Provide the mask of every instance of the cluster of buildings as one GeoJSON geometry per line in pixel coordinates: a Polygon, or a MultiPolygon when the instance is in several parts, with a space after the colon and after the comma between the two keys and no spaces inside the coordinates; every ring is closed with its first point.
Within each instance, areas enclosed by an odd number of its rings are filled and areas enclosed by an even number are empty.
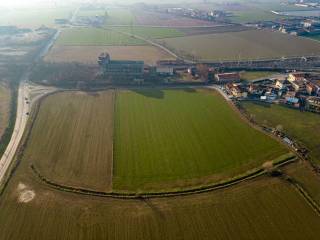
{"type": "Polygon", "coordinates": [[[290,3],[298,7],[312,8],[316,8],[320,7],[320,5],[319,0],[295,0],[290,3]]]}
{"type": "Polygon", "coordinates": [[[167,13],[185,17],[191,18],[208,21],[215,21],[224,19],[227,15],[227,12],[220,10],[208,10],[208,11],[190,8],[182,8],[178,7],[180,8],[169,8],[165,10],[166,12],[167,13]]]}
{"type": "Polygon", "coordinates": [[[232,97],[241,100],[252,100],[272,103],[285,104],[295,108],[298,108],[302,110],[307,110],[320,113],[320,80],[320,75],[300,72],[294,72],[281,76],[283,77],[268,79],[264,79],[248,83],[249,82],[240,82],[240,77],[237,79],[228,80],[228,76],[234,76],[235,79],[238,73],[233,73],[223,74],[224,81],[217,81],[217,82],[225,85],[225,91],[232,97]]]}
{"type": "Polygon", "coordinates": [[[111,80],[118,80],[123,82],[128,81],[134,81],[139,82],[143,81],[144,67],[144,61],[138,61],[116,60],[111,60],[110,54],[106,53],[102,53],[98,58],[98,63],[101,68],[102,72],[103,75],[107,78],[111,80]]]}
{"type": "Polygon", "coordinates": [[[291,18],[278,20],[270,21],[263,21],[255,23],[254,26],[260,28],[265,28],[275,30],[277,30],[283,33],[287,33],[288,34],[301,36],[304,35],[316,35],[320,33],[320,17],[294,17],[296,18],[291,18]]]}
{"type": "Polygon", "coordinates": [[[108,53],[102,53],[98,58],[98,63],[100,67],[101,72],[105,79],[109,79],[111,81],[121,83],[140,84],[144,83],[144,79],[153,80],[161,80],[165,77],[171,77],[175,74],[175,70],[173,66],[167,65],[171,63],[171,60],[165,61],[161,61],[154,66],[145,65],[144,61],[120,60],[112,60],[108,53]]]}

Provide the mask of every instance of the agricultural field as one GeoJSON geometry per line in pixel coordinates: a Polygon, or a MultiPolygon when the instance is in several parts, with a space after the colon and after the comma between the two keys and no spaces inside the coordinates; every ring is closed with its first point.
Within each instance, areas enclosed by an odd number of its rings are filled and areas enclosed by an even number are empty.
{"type": "Polygon", "coordinates": [[[288,150],[276,141],[251,127],[239,118],[238,114],[233,110],[217,92],[194,90],[159,90],[143,90],[118,92],[116,98],[114,170],[113,186],[115,190],[162,190],[171,187],[183,187],[201,184],[207,181],[211,182],[230,177],[261,165],[266,161],[270,161],[288,152],[288,150]]]}
{"type": "Polygon", "coordinates": [[[38,168],[44,176],[53,181],[67,185],[103,191],[111,191],[112,165],[113,119],[113,101],[114,95],[113,90],[101,93],[61,93],[48,97],[42,104],[29,140],[27,149],[24,153],[24,159],[27,159],[38,168]]]}
{"type": "Polygon", "coordinates": [[[108,52],[113,60],[141,60],[150,65],[155,65],[157,61],[162,60],[174,60],[174,58],[170,55],[164,51],[152,46],[67,46],[55,45],[45,57],[45,61],[52,62],[78,62],[88,64],[97,64],[97,57],[103,52],[108,52]]]}
{"type": "Polygon", "coordinates": [[[197,35],[218,33],[231,32],[238,32],[246,30],[250,30],[251,28],[245,26],[239,25],[230,25],[226,24],[226,25],[215,26],[209,27],[185,27],[175,28],[178,30],[182,32],[186,35],[188,36],[197,35]]]}
{"type": "Polygon", "coordinates": [[[70,7],[62,7],[60,8],[49,8],[27,9],[29,10],[23,9],[11,9],[3,12],[0,16],[0,25],[15,25],[19,27],[23,27],[35,29],[40,27],[44,25],[48,27],[54,27],[55,25],[54,19],[59,18],[70,18],[74,9],[70,7]]]}
{"type": "Polygon", "coordinates": [[[255,10],[249,9],[251,10],[233,11],[232,14],[234,15],[229,18],[232,22],[237,23],[243,24],[245,23],[249,23],[261,21],[272,21],[277,20],[283,18],[287,18],[284,16],[280,16],[275,14],[270,11],[259,9],[253,9],[255,10]]]}
{"type": "Polygon", "coordinates": [[[268,71],[241,71],[240,74],[241,80],[248,81],[250,81],[262,78],[266,78],[271,77],[271,76],[276,74],[276,72],[268,71]]]}
{"type": "Polygon", "coordinates": [[[114,45],[118,46],[125,45],[123,46],[130,45],[145,45],[145,42],[127,35],[119,33],[114,31],[97,28],[70,28],[63,31],[58,39],[56,44],[61,45],[87,45],[91,46],[106,45],[114,45]]]}
{"type": "MultiPolygon", "coordinates": [[[[122,199],[87,196],[55,189],[41,181],[30,168],[32,164],[47,177],[61,183],[105,190],[110,180],[110,149],[112,136],[116,134],[116,148],[114,162],[114,186],[119,183],[119,168],[128,168],[123,163],[135,168],[128,171],[127,175],[137,184],[136,176],[149,172],[143,177],[150,178],[156,172],[157,181],[172,178],[172,174],[182,177],[193,175],[192,171],[203,175],[205,168],[227,171],[228,167],[237,168],[250,160],[260,164],[285,152],[284,148],[272,139],[253,129],[239,119],[238,115],[224,101],[218,93],[201,90],[163,90],[123,91],[117,92],[117,101],[113,101],[115,92],[111,90],[97,93],[71,92],[62,92],[47,97],[41,104],[23,154],[17,156],[21,161],[0,198],[0,210],[1,240],[44,239],[149,239],[193,239],[318,239],[320,218],[302,196],[289,184],[281,179],[264,176],[223,189],[206,193],[166,198],[134,199],[122,199]],[[216,146],[228,150],[215,156],[224,157],[223,161],[217,157],[205,160],[203,156],[208,155],[209,150],[217,153],[216,146]],[[144,134],[151,143],[150,147],[140,139],[144,134]],[[151,158],[146,158],[139,149],[144,149],[148,156],[154,151],[151,158]],[[127,143],[128,129],[133,142],[127,143]],[[118,121],[121,116],[113,134],[113,121],[118,121]],[[114,102],[116,106],[116,116],[112,115],[114,102]],[[139,146],[134,154],[131,148],[135,145],[139,146]],[[197,155],[194,159],[188,158],[186,154],[197,155]],[[225,136],[233,146],[229,148],[225,136]],[[189,119],[185,125],[180,119],[189,119]],[[143,157],[142,161],[136,158],[137,154],[143,157]],[[187,143],[182,149],[182,139],[187,143]],[[171,158],[162,158],[164,153],[171,158]],[[126,149],[129,154],[120,153],[126,149]],[[243,146],[244,141],[248,150],[243,146]]],[[[147,179],[139,178],[141,183],[147,179]]],[[[125,175],[121,180],[126,182],[125,175]]]]}
{"type": "Polygon", "coordinates": [[[8,125],[10,112],[10,103],[11,99],[10,94],[10,90],[2,83],[0,83],[0,140],[5,130],[8,125]]]}
{"type": "Polygon", "coordinates": [[[265,59],[280,58],[286,56],[313,55],[320,51],[320,43],[303,38],[266,30],[250,30],[248,31],[235,32],[183,37],[163,39],[159,40],[171,49],[174,49],[179,55],[193,55],[196,59],[207,60],[219,60],[258,59],[265,59]]]}
{"type": "Polygon", "coordinates": [[[108,16],[106,20],[106,25],[133,25],[136,21],[136,19],[133,13],[129,9],[125,9],[119,8],[120,9],[115,8],[113,9],[107,9],[107,14],[108,16]]]}
{"type": "Polygon", "coordinates": [[[266,124],[274,127],[281,126],[285,132],[296,139],[302,143],[311,151],[310,156],[313,161],[320,164],[320,128],[319,124],[320,120],[320,115],[314,113],[306,112],[301,112],[297,110],[288,108],[282,106],[276,105],[263,105],[257,104],[250,102],[243,102],[242,105],[247,111],[248,113],[252,115],[257,122],[266,124]]]}
{"type": "Polygon", "coordinates": [[[319,173],[316,173],[310,165],[306,162],[301,161],[294,164],[289,165],[284,168],[284,172],[297,181],[310,195],[319,205],[320,203],[320,186],[319,188],[320,177],[319,173]]]}
{"type": "Polygon", "coordinates": [[[220,25],[222,24],[218,23],[206,21],[195,19],[183,17],[180,17],[164,13],[152,12],[147,11],[135,10],[133,13],[135,17],[135,25],[152,26],[174,27],[186,27],[207,26],[215,26],[220,25]]]}
{"type": "Polygon", "coordinates": [[[181,31],[173,28],[157,27],[145,27],[137,26],[133,26],[131,27],[113,27],[111,28],[117,31],[129,33],[135,35],[141,36],[148,39],[159,39],[164,38],[181,37],[186,35],[181,31]]]}
{"type": "Polygon", "coordinates": [[[207,193],[181,197],[140,200],[125,200],[85,196],[53,190],[39,182],[32,174],[28,167],[29,160],[25,158],[0,199],[1,240],[46,239],[117,239],[121,240],[136,239],[177,239],[177,236],[187,240],[196,239],[311,239],[318,240],[320,218],[293,187],[277,179],[262,178],[226,189],[207,193]]]}

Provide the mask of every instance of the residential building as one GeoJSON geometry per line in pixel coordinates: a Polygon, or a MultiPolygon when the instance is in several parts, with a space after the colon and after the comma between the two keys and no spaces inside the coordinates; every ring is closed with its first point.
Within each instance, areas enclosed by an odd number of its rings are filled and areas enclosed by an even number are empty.
{"type": "Polygon", "coordinates": [[[292,82],[297,81],[304,81],[306,76],[306,74],[305,73],[297,72],[293,72],[295,73],[290,73],[287,79],[288,81],[292,83],[292,82]]]}
{"type": "Polygon", "coordinates": [[[311,97],[307,99],[307,103],[308,107],[309,110],[315,112],[320,113],[320,97],[311,97]]]}

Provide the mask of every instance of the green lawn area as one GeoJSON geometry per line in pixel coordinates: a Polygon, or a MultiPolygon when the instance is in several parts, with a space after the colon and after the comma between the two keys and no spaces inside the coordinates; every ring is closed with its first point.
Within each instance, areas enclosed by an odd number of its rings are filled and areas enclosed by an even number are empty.
{"type": "Polygon", "coordinates": [[[266,161],[272,160],[281,155],[287,153],[287,149],[269,137],[251,127],[241,120],[238,115],[225,101],[218,93],[209,91],[171,90],[143,90],[139,91],[122,91],[117,93],[116,103],[115,130],[114,167],[113,189],[118,190],[139,190],[158,189],[169,183],[179,180],[190,179],[215,175],[219,179],[243,172],[259,165],[266,161]]]}
{"type": "Polygon", "coordinates": [[[308,112],[300,112],[300,111],[276,105],[261,105],[249,102],[245,102],[242,104],[248,112],[254,116],[255,120],[261,123],[266,123],[271,126],[275,127],[279,125],[283,127],[284,131],[293,137],[300,141],[308,147],[311,152],[310,155],[315,162],[319,164],[320,162],[320,115],[308,112]]]}
{"type": "Polygon", "coordinates": [[[272,75],[276,74],[276,72],[266,71],[244,71],[239,73],[241,74],[240,75],[242,80],[251,81],[256,79],[265,78],[272,76],[272,75]]]}
{"type": "Polygon", "coordinates": [[[118,33],[114,31],[102,29],[94,28],[71,28],[63,31],[58,39],[57,43],[61,45],[107,45],[112,46],[112,45],[116,46],[127,45],[144,45],[145,43],[144,41],[134,38],[124,34],[118,33]]]}
{"type": "Polygon", "coordinates": [[[126,32],[132,34],[141,36],[146,38],[157,39],[166,38],[179,37],[186,36],[183,32],[176,29],[171,28],[153,27],[145,27],[133,26],[131,27],[114,27],[112,28],[119,31],[126,32]]]}

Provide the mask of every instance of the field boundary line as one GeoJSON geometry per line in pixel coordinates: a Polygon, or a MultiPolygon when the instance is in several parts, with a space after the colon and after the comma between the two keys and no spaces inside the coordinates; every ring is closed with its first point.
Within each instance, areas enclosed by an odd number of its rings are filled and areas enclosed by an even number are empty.
{"type": "Polygon", "coordinates": [[[302,197],[312,209],[316,212],[319,217],[320,215],[320,207],[319,205],[308,192],[296,179],[286,174],[283,174],[283,172],[281,177],[280,175],[280,178],[290,184],[302,197]]]}
{"type": "Polygon", "coordinates": [[[111,184],[110,188],[112,191],[113,187],[113,183],[114,169],[115,149],[115,129],[116,125],[115,121],[116,113],[116,105],[117,93],[117,89],[114,89],[113,94],[113,110],[112,127],[112,146],[111,167],[110,171],[111,177],[110,175],[111,184]]]}
{"type": "MultiPolygon", "coordinates": [[[[127,199],[135,199],[156,198],[173,197],[189,195],[203,193],[228,188],[246,181],[252,180],[258,177],[268,174],[269,170],[265,169],[262,167],[253,169],[243,174],[221,182],[215,183],[210,185],[200,186],[178,190],[169,191],[149,192],[108,192],[98,191],[66,185],[59,184],[47,178],[40,173],[33,163],[30,167],[35,176],[43,183],[50,187],[60,191],[68,192],[82,195],[86,195],[98,197],[114,198],[127,199]]],[[[286,158],[274,163],[274,167],[278,168],[291,163],[295,162],[298,158],[291,155],[286,158]]]]}

